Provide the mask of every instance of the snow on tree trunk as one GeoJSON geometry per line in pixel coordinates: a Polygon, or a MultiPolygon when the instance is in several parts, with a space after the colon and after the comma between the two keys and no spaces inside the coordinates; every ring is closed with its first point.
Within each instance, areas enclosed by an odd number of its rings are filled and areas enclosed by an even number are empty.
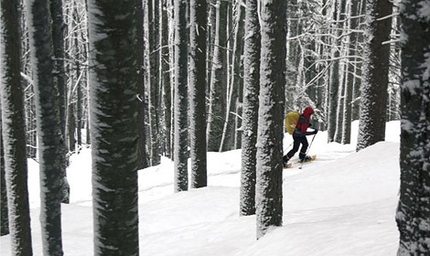
{"type": "Polygon", "coordinates": [[[257,143],[257,165],[256,198],[257,239],[261,237],[268,232],[269,228],[273,226],[282,226],[282,220],[283,210],[282,203],[282,172],[283,168],[282,164],[283,148],[282,144],[284,131],[283,125],[285,81],[285,48],[286,34],[285,17],[286,10],[285,1],[265,1],[261,3],[261,55],[260,78],[259,113],[257,143]]]}
{"type": "Polygon", "coordinates": [[[139,36],[143,35],[139,31],[143,14],[137,2],[133,0],[123,0],[119,6],[116,0],[106,1],[88,0],[90,52],[91,117],[92,173],[93,195],[94,242],[94,255],[139,255],[138,202],[138,195],[137,172],[139,163],[138,152],[138,95],[141,79],[141,68],[136,52],[142,52],[139,36]]]}
{"type": "Polygon", "coordinates": [[[59,157],[60,161],[62,161],[64,166],[62,177],[62,203],[69,203],[70,189],[67,179],[66,174],[67,161],[66,160],[67,149],[66,142],[66,102],[67,102],[66,93],[67,92],[65,79],[64,56],[64,30],[62,0],[50,0],[50,6],[52,21],[52,31],[54,59],[53,66],[54,64],[54,81],[58,95],[58,103],[62,142],[61,149],[63,152],[59,157]]]}
{"type": "MultiPolygon", "coordinates": [[[[0,177],[1,181],[0,186],[1,191],[0,204],[1,204],[0,209],[0,236],[7,235],[9,234],[9,222],[8,213],[7,198],[6,185],[5,172],[4,157],[3,142],[2,133],[2,129],[1,112],[0,115],[0,177]]],[[[0,113],[1,111],[1,99],[0,101],[0,113]]]]}
{"type": "Polygon", "coordinates": [[[206,124],[206,37],[207,15],[207,5],[206,0],[191,0],[190,5],[190,57],[189,82],[190,86],[189,90],[190,100],[190,147],[191,169],[191,187],[196,188],[207,186],[207,159],[206,124]]]}
{"type": "Polygon", "coordinates": [[[53,59],[53,46],[52,35],[50,27],[51,21],[51,17],[49,7],[49,1],[43,0],[26,0],[27,8],[30,48],[33,71],[35,94],[37,127],[40,174],[41,200],[41,218],[43,250],[45,255],[63,255],[62,242],[61,221],[62,180],[65,167],[62,160],[57,157],[64,153],[62,149],[61,125],[59,111],[57,94],[57,90],[55,86],[53,72],[54,68],[53,59]]]}
{"type": "Polygon", "coordinates": [[[227,21],[228,1],[218,0],[216,2],[216,16],[215,33],[211,76],[210,93],[209,97],[210,99],[208,115],[208,124],[207,128],[208,138],[208,151],[214,151],[218,152],[220,148],[224,124],[226,116],[226,101],[227,79],[227,21]]]}
{"type": "Polygon", "coordinates": [[[187,84],[188,80],[188,55],[187,46],[188,42],[187,25],[186,13],[187,7],[187,0],[174,0],[175,32],[175,80],[174,121],[174,166],[175,170],[174,191],[176,192],[188,190],[188,126],[187,122],[188,100],[188,88],[187,84]]]}
{"type": "Polygon", "coordinates": [[[401,36],[402,53],[401,55],[403,80],[401,86],[401,136],[400,159],[401,178],[400,195],[396,218],[400,236],[398,255],[403,256],[430,255],[430,47],[430,6],[429,2],[405,0],[401,2],[400,11],[402,25],[401,36]]]}
{"type": "Polygon", "coordinates": [[[0,71],[1,115],[2,145],[1,169],[2,169],[2,231],[3,236],[5,231],[10,232],[11,244],[11,251],[16,255],[32,255],[30,218],[27,179],[28,174],[27,169],[27,164],[25,130],[24,103],[23,91],[20,74],[20,43],[19,45],[20,37],[19,30],[20,26],[18,9],[19,1],[15,0],[1,0],[0,26],[0,71]],[[4,179],[6,179],[7,198],[8,208],[3,207],[6,197],[4,194],[4,179]],[[4,218],[4,209],[8,210],[8,217],[4,218]],[[3,226],[9,224],[9,229],[3,226]]]}
{"type": "Polygon", "coordinates": [[[260,27],[257,10],[258,0],[247,0],[245,14],[245,31],[244,54],[244,88],[243,111],[242,156],[241,185],[240,194],[240,215],[250,215],[255,214],[255,197],[256,175],[256,152],[258,115],[259,101],[259,83],[260,75],[259,71],[260,67],[260,27]]]}
{"type": "Polygon", "coordinates": [[[366,19],[367,29],[365,30],[366,44],[365,43],[363,79],[361,90],[361,100],[359,129],[357,146],[357,150],[363,149],[380,141],[385,141],[386,114],[388,91],[387,93],[388,83],[390,44],[385,42],[390,41],[390,35],[392,23],[391,15],[393,6],[392,2],[387,1],[370,0],[366,2],[366,19]]]}

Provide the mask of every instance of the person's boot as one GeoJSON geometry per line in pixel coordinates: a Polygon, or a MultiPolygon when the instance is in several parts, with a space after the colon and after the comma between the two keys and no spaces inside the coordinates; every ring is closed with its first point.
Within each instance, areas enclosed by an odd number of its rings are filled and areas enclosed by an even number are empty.
{"type": "Polygon", "coordinates": [[[312,160],[312,157],[308,155],[306,155],[302,160],[302,162],[307,162],[312,160]]]}
{"type": "Polygon", "coordinates": [[[284,168],[288,167],[288,162],[290,158],[288,156],[284,156],[283,159],[283,166],[284,168]]]}

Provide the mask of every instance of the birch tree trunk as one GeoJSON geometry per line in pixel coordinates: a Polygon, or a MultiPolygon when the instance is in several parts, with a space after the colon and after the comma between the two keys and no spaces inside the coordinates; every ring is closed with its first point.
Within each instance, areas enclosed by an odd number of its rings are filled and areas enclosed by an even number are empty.
{"type": "Polygon", "coordinates": [[[139,57],[136,53],[142,53],[140,35],[142,10],[136,0],[123,0],[119,8],[117,1],[88,0],[89,22],[91,80],[91,135],[93,167],[92,175],[93,193],[94,247],[94,255],[139,255],[138,194],[137,172],[139,163],[138,152],[138,101],[136,97],[141,80],[139,57]]]}
{"type": "Polygon", "coordinates": [[[282,166],[283,147],[282,143],[284,134],[283,121],[284,110],[285,77],[284,72],[285,68],[286,14],[286,6],[283,0],[276,1],[267,1],[261,2],[261,55],[260,78],[259,113],[257,142],[257,165],[256,198],[257,240],[265,235],[269,228],[273,226],[281,226],[283,213],[282,200],[282,166]]]}

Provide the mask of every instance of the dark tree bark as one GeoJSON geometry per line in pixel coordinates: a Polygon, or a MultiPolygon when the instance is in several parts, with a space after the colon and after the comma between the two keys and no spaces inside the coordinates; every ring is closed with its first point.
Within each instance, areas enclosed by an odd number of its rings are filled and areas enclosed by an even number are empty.
{"type": "Polygon", "coordinates": [[[401,173],[400,196],[397,211],[396,218],[400,236],[398,256],[407,256],[430,255],[430,132],[430,98],[429,67],[428,59],[430,52],[430,19],[421,13],[422,8],[419,1],[402,1],[400,11],[402,27],[401,36],[402,53],[401,55],[403,80],[401,86],[401,120],[400,165],[401,173]]]}
{"type": "Polygon", "coordinates": [[[68,131],[68,150],[71,152],[75,152],[76,141],[75,136],[76,124],[75,119],[76,121],[75,114],[75,105],[74,103],[70,103],[68,107],[68,116],[67,114],[68,122],[68,127],[67,125],[68,131]]]}
{"type": "Polygon", "coordinates": [[[50,0],[50,10],[52,22],[52,33],[53,47],[54,59],[53,63],[54,67],[54,81],[58,97],[59,116],[61,129],[61,139],[62,143],[61,147],[62,153],[59,158],[64,166],[62,176],[62,203],[69,203],[70,188],[67,179],[66,171],[67,163],[66,156],[67,152],[66,139],[66,104],[67,100],[66,93],[67,91],[65,78],[64,57],[64,31],[63,33],[64,24],[63,17],[62,0],[50,0]]]}
{"type": "Polygon", "coordinates": [[[54,55],[53,50],[52,32],[50,28],[51,18],[49,7],[49,1],[44,0],[36,1],[27,0],[27,12],[29,15],[28,22],[29,34],[35,91],[36,107],[37,128],[39,147],[38,146],[39,155],[41,198],[41,211],[42,239],[45,255],[63,255],[61,225],[62,180],[65,170],[64,162],[58,160],[58,156],[60,156],[64,153],[62,149],[64,141],[61,138],[62,132],[58,105],[57,90],[55,84],[53,74],[54,64],[52,59],[54,55]]]}
{"type": "Polygon", "coordinates": [[[66,92],[67,92],[65,79],[64,58],[64,26],[62,4],[62,0],[50,0],[50,8],[52,20],[52,36],[53,40],[54,62],[54,77],[58,92],[59,111],[60,115],[61,125],[63,138],[65,138],[66,116],[66,101],[67,103],[66,92]]]}
{"type": "Polygon", "coordinates": [[[138,18],[143,14],[139,3],[134,0],[123,0],[119,6],[117,1],[88,0],[89,20],[90,55],[91,107],[91,126],[93,170],[92,182],[93,186],[94,244],[94,255],[139,255],[138,208],[138,194],[137,173],[139,161],[138,156],[138,100],[136,96],[141,85],[141,66],[137,64],[140,57],[136,53],[142,53],[139,36],[143,35],[139,31],[142,19],[138,18]]]}
{"type": "Polygon", "coordinates": [[[187,82],[188,84],[188,53],[187,49],[188,39],[186,14],[187,4],[187,0],[174,0],[174,7],[175,29],[175,78],[174,123],[174,163],[175,173],[174,190],[177,192],[188,190],[188,131],[187,127],[188,89],[187,82]]]}
{"type": "Polygon", "coordinates": [[[384,42],[390,41],[390,34],[392,25],[391,18],[393,4],[389,1],[366,0],[367,29],[365,35],[367,36],[366,45],[362,87],[361,92],[361,101],[359,130],[357,146],[357,150],[363,149],[378,142],[385,140],[386,113],[387,107],[389,62],[390,44],[384,42]]]}
{"type": "MultiPolygon", "coordinates": [[[[6,224],[9,224],[9,229],[3,227],[4,216],[4,212],[2,212],[2,236],[4,231],[9,231],[11,240],[11,250],[14,255],[32,255],[32,246],[27,179],[28,175],[27,166],[26,144],[23,88],[22,87],[20,73],[20,50],[21,48],[19,43],[20,37],[19,29],[20,25],[18,8],[19,4],[19,0],[1,0],[0,27],[0,60],[1,66],[0,74],[1,113],[2,147],[1,167],[2,173],[2,183],[6,176],[6,182],[8,209],[8,219],[6,216],[6,224]],[[4,154],[4,167],[3,164],[3,152],[4,154]]],[[[4,210],[3,192],[4,184],[2,184],[2,211],[4,210]]]]}
{"type": "Polygon", "coordinates": [[[196,188],[207,186],[207,163],[206,120],[206,43],[207,11],[207,5],[206,0],[191,0],[190,5],[190,59],[189,80],[190,124],[190,147],[191,169],[191,187],[196,188]]]}
{"type": "Polygon", "coordinates": [[[259,72],[260,66],[260,26],[258,18],[258,0],[246,0],[245,25],[244,60],[244,90],[243,113],[242,153],[241,189],[240,192],[240,215],[250,215],[255,214],[255,197],[256,175],[256,152],[258,115],[259,101],[259,82],[260,76],[259,72]]]}
{"type": "MultiPolygon", "coordinates": [[[[83,126],[82,123],[82,110],[83,112],[82,103],[82,97],[83,99],[81,81],[79,80],[77,81],[76,92],[77,96],[76,97],[76,127],[77,147],[77,151],[79,152],[82,145],[82,134],[81,130],[83,126]]],[[[80,65],[78,61],[76,64],[77,72],[77,74],[80,74],[80,65]]]]}
{"type": "Polygon", "coordinates": [[[286,53],[285,49],[286,33],[286,10],[285,1],[266,1],[261,3],[261,54],[260,77],[259,111],[258,115],[257,162],[256,199],[257,239],[265,235],[269,228],[275,226],[281,226],[283,213],[282,200],[282,166],[283,146],[282,144],[284,132],[283,123],[283,118],[278,118],[284,115],[285,71],[285,61],[286,53]]]}

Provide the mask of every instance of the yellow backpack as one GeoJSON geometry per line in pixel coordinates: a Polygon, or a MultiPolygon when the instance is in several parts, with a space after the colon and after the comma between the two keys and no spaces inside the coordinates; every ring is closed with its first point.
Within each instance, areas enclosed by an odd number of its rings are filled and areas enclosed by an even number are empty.
{"type": "Polygon", "coordinates": [[[300,118],[300,113],[297,111],[292,111],[288,113],[285,118],[285,128],[287,132],[291,135],[293,134],[297,124],[300,118]]]}

